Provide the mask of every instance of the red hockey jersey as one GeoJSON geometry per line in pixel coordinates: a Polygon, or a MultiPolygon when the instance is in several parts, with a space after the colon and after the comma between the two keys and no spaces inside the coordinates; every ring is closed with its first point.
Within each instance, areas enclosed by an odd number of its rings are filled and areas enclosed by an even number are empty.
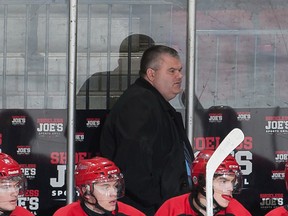
{"type": "Polygon", "coordinates": [[[19,206],[17,206],[13,212],[12,210],[12,214],[11,212],[10,216],[33,216],[35,215],[31,213],[31,212],[24,208],[19,206]]]}
{"type": "MultiPolygon", "coordinates": [[[[189,192],[189,194],[179,195],[181,196],[174,197],[166,201],[158,210],[155,215],[156,216],[174,216],[178,215],[185,216],[198,216],[198,213],[193,210],[189,200],[190,194],[189,192]]],[[[247,209],[239,202],[235,199],[232,199],[229,204],[227,208],[220,211],[215,215],[217,216],[224,215],[245,216],[251,216],[251,215],[247,209]]]]}
{"type": "Polygon", "coordinates": [[[288,216],[288,212],[284,206],[282,206],[277,208],[276,208],[268,212],[265,216],[288,216]]]}
{"type": "MultiPolygon", "coordinates": [[[[80,204],[80,201],[78,201],[72,203],[57,210],[53,215],[54,216],[88,216],[83,209],[80,204]]],[[[130,216],[145,216],[145,214],[131,206],[130,206],[119,201],[117,202],[118,206],[118,214],[130,216]]],[[[116,213],[113,214],[117,215],[116,213]]]]}

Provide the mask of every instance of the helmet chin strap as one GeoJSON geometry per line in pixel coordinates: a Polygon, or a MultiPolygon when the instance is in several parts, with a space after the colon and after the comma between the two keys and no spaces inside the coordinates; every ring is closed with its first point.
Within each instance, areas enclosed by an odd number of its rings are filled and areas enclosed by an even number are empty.
{"type": "MultiPolygon", "coordinates": [[[[92,205],[99,210],[104,212],[104,215],[111,216],[115,215],[111,213],[113,212],[111,211],[109,211],[102,207],[98,202],[97,198],[92,194],[89,195],[91,196],[95,199],[96,203],[93,203],[89,201],[86,199],[82,200],[90,204],[91,205],[92,205]]],[[[116,208],[115,210],[117,214],[118,211],[118,206],[116,203],[116,208]]]]}
{"type": "MultiPolygon", "coordinates": [[[[213,202],[215,205],[215,207],[213,207],[213,215],[214,215],[218,212],[224,209],[226,208],[224,208],[218,204],[218,203],[215,199],[213,195],[213,202]]],[[[196,203],[198,206],[200,208],[205,211],[206,211],[206,206],[201,203],[197,195],[194,198],[196,203]]],[[[200,192],[205,198],[206,196],[206,192],[205,194],[204,190],[201,190],[200,192]]]]}
{"type": "Polygon", "coordinates": [[[2,216],[11,216],[9,215],[13,212],[11,211],[7,211],[0,209],[0,212],[4,213],[2,214],[0,215],[2,216]]]}
{"type": "MultiPolygon", "coordinates": [[[[96,203],[94,205],[95,207],[104,212],[104,215],[111,216],[113,216],[112,212],[105,209],[101,206],[99,204],[97,200],[96,199],[96,203]]],[[[115,209],[117,213],[118,211],[118,207],[116,204],[116,209],[115,209]]]]}

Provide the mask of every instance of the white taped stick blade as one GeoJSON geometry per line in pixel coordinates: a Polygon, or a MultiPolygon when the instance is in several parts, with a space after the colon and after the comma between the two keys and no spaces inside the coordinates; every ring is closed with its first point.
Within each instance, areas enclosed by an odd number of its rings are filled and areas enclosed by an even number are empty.
{"type": "Polygon", "coordinates": [[[244,135],[243,132],[239,128],[235,128],[227,135],[217,148],[207,163],[206,170],[206,198],[207,204],[206,208],[207,212],[207,216],[213,216],[213,189],[212,187],[213,177],[216,170],[222,162],[244,139],[244,135]]]}

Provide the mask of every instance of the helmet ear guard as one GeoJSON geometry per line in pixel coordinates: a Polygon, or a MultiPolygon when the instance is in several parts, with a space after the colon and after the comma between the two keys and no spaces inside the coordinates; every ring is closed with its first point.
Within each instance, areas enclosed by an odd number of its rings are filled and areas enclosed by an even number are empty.
{"type": "Polygon", "coordinates": [[[85,188],[87,194],[90,194],[91,193],[91,189],[90,185],[86,185],[85,188]]]}
{"type": "Polygon", "coordinates": [[[206,183],[204,175],[200,174],[199,175],[198,177],[194,176],[193,175],[192,180],[193,188],[195,188],[197,192],[199,192],[205,196],[206,194],[206,183]]]}
{"type": "Polygon", "coordinates": [[[203,174],[199,174],[198,176],[194,176],[192,177],[192,181],[193,185],[197,187],[202,188],[206,186],[205,178],[203,174]]]}
{"type": "Polygon", "coordinates": [[[206,183],[204,175],[199,175],[199,179],[198,182],[199,186],[203,188],[206,187],[206,183]]]}
{"type": "Polygon", "coordinates": [[[80,192],[81,196],[90,195],[91,193],[91,189],[90,185],[84,185],[81,187],[77,187],[78,191],[80,192]]]}

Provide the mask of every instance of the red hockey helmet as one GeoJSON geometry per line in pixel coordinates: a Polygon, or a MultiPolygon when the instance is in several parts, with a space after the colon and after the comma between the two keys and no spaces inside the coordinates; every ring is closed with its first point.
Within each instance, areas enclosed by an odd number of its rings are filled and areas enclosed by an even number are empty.
{"type": "Polygon", "coordinates": [[[0,182],[5,182],[10,181],[19,183],[17,185],[19,188],[19,195],[23,195],[26,188],[26,179],[22,173],[20,165],[11,157],[8,155],[4,153],[0,153],[0,182]]]}
{"type": "MultiPolygon", "coordinates": [[[[191,169],[191,175],[193,184],[195,187],[199,187],[201,188],[205,187],[206,182],[206,166],[209,160],[214,152],[213,150],[202,150],[204,151],[199,152],[192,164],[191,169]]],[[[235,175],[236,179],[234,186],[234,193],[239,192],[241,192],[240,191],[242,187],[242,174],[239,165],[235,159],[232,155],[228,155],[222,162],[218,167],[214,173],[214,177],[221,175],[235,175]]]]}
{"type": "Polygon", "coordinates": [[[105,182],[116,181],[120,184],[118,186],[117,197],[119,198],[123,196],[125,188],[124,183],[123,176],[118,167],[111,161],[105,158],[101,157],[94,157],[96,158],[89,159],[85,159],[79,162],[76,167],[75,174],[75,179],[76,187],[82,196],[84,192],[83,192],[82,188],[85,187],[85,192],[91,193],[93,192],[93,185],[99,183],[105,182]],[[87,188],[88,185],[88,190],[87,188]]]}

